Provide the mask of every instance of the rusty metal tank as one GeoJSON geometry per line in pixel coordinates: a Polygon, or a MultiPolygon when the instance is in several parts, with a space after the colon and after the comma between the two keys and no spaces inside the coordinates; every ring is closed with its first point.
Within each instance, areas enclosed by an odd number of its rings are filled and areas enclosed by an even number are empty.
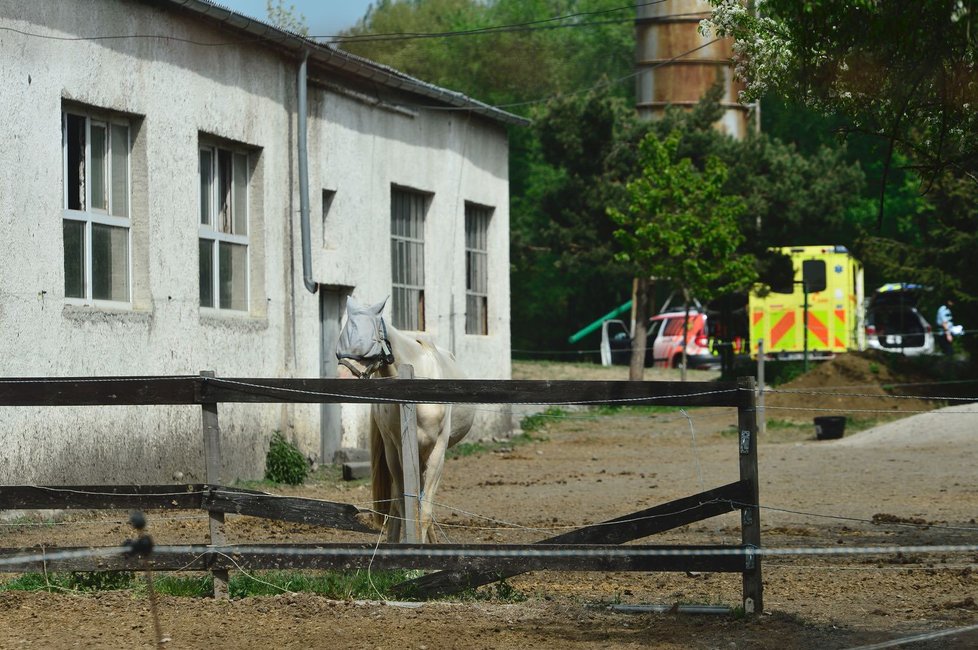
{"type": "Polygon", "coordinates": [[[662,115],[668,105],[692,107],[718,79],[722,80],[724,91],[721,101],[726,110],[723,116],[715,126],[720,131],[739,139],[744,138],[753,124],[751,110],[754,106],[741,104],[737,99],[743,84],[734,78],[732,59],[732,38],[714,41],[715,37],[705,38],[698,31],[699,22],[710,16],[711,6],[706,0],[665,0],[657,3],[636,0],[636,36],[637,108],[641,116],[654,119],[662,115]]]}

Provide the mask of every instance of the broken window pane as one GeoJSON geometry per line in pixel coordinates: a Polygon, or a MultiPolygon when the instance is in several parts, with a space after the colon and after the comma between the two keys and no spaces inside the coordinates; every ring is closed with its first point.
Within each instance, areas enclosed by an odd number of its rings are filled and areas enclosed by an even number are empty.
{"type": "Polygon", "coordinates": [[[106,172],[107,162],[107,137],[105,124],[92,123],[90,127],[90,172],[89,176],[91,188],[91,205],[93,209],[102,210],[107,210],[107,194],[106,189],[107,176],[106,172]]]}
{"type": "Polygon", "coordinates": [[[85,192],[85,151],[86,147],[85,128],[85,118],[80,116],[68,114],[66,118],[66,128],[65,139],[67,204],[68,209],[82,211],[86,209],[85,192]]]}

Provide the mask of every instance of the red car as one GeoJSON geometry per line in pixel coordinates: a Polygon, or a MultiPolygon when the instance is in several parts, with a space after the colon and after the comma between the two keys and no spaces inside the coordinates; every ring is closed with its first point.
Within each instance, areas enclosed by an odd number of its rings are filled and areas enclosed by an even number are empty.
{"type": "MultiPolygon", "coordinates": [[[[682,366],[684,310],[656,315],[649,320],[648,341],[645,365],[659,367],[678,368],[682,366]]],[[[718,369],[720,365],[720,358],[712,352],[708,333],[707,316],[692,309],[689,313],[689,323],[686,335],[687,368],[696,369],[718,369]]],[[[613,362],[627,364],[631,355],[632,343],[623,322],[617,320],[616,325],[618,330],[610,339],[613,362]]]]}

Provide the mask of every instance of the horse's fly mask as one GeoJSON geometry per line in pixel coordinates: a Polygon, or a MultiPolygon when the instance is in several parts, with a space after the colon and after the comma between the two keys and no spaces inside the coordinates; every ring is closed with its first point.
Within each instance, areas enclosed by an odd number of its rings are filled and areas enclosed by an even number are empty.
{"type": "Polygon", "coordinates": [[[349,297],[347,304],[347,321],[341,333],[337,344],[336,355],[339,362],[351,370],[356,377],[367,378],[382,366],[392,364],[394,359],[385,324],[381,314],[387,300],[364,308],[349,297]],[[363,369],[357,368],[350,360],[364,365],[363,369]]]}

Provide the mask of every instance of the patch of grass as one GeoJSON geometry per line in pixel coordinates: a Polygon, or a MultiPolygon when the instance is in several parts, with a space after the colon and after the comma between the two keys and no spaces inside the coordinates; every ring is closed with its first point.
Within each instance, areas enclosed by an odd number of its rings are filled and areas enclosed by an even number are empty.
{"type": "Polygon", "coordinates": [[[644,415],[668,413],[675,413],[685,409],[688,412],[697,407],[687,407],[655,405],[626,406],[620,405],[602,405],[589,408],[589,412],[598,415],[612,416],[613,415],[644,415]]]}
{"type": "Polygon", "coordinates": [[[44,575],[37,573],[28,573],[19,575],[11,580],[0,583],[0,592],[13,591],[45,591],[49,589],[49,585],[55,587],[59,587],[64,589],[68,589],[64,576],[51,576],[46,580],[44,575]],[[57,582],[51,583],[54,578],[57,578],[57,582]]]}
{"type": "Polygon", "coordinates": [[[211,596],[213,592],[213,581],[211,576],[203,574],[192,575],[156,574],[154,578],[154,586],[156,593],[178,597],[188,597],[203,598],[211,596]]]}
{"type": "Polygon", "coordinates": [[[96,572],[79,572],[51,573],[46,576],[40,573],[29,573],[21,574],[10,580],[0,583],[0,592],[7,591],[49,591],[53,590],[64,591],[92,592],[114,591],[132,589],[138,584],[133,572],[127,571],[98,571],[96,572]]]}
{"type": "Polygon", "coordinates": [[[846,416],[846,426],[845,433],[848,434],[860,432],[874,427],[886,421],[874,418],[855,418],[850,416],[846,416]]]}
{"type": "Polygon", "coordinates": [[[446,453],[446,458],[460,458],[510,449],[514,447],[535,442],[546,441],[545,437],[529,434],[531,433],[523,432],[504,441],[494,441],[482,442],[460,443],[453,447],[448,449],[446,453]]]}
{"type": "MultiPolygon", "coordinates": [[[[418,575],[418,571],[400,570],[381,570],[368,572],[364,571],[341,572],[337,571],[306,573],[291,571],[280,571],[233,573],[229,581],[228,590],[232,598],[275,595],[287,592],[311,593],[338,600],[361,599],[401,599],[394,593],[393,586],[418,575]]],[[[121,590],[131,590],[141,595],[148,588],[142,576],[127,572],[91,572],[87,573],[57,573],[46,576],[38,573],[23,574],[0,584],[0,591],[31,591],[66,590],[82,592],[95,592],[121,590]]],[[[210,575],[180,575],[159,573],[154,576],[154,586],[157,593],[168,596],[199,598],[209,597],[214,589],[210,575]]]]}
{"type": "Polygon", "coordinates": [[[130,571],[97,571],[95,572],[72,572],[67,575],[68,588],[79,591],[90,592],[123,590],[132,588],[135,583],[134,573],[130,571]]]}
{"type": "Polygon", "coordinates": [[[540,429],[547,425],[553,420],[568,416],[565,410],[555,407],[550,407],[542,412],[529,415],[523,418],[520,423],[520,427],[524,433],[531,433],[540,429]]]}
{"type": "Polygon", "coordinates": [[[275,595],[285,591],[311,593],[334,599],[397,599],[392,587],[414,576],[412,571],[404,570],[387,570],[383,571],[324,572],[308,573],[277,571],[245,575],[241,574],[234,575],[229,582],[229,593],[233,599],[251,596],[275,595]]]}

